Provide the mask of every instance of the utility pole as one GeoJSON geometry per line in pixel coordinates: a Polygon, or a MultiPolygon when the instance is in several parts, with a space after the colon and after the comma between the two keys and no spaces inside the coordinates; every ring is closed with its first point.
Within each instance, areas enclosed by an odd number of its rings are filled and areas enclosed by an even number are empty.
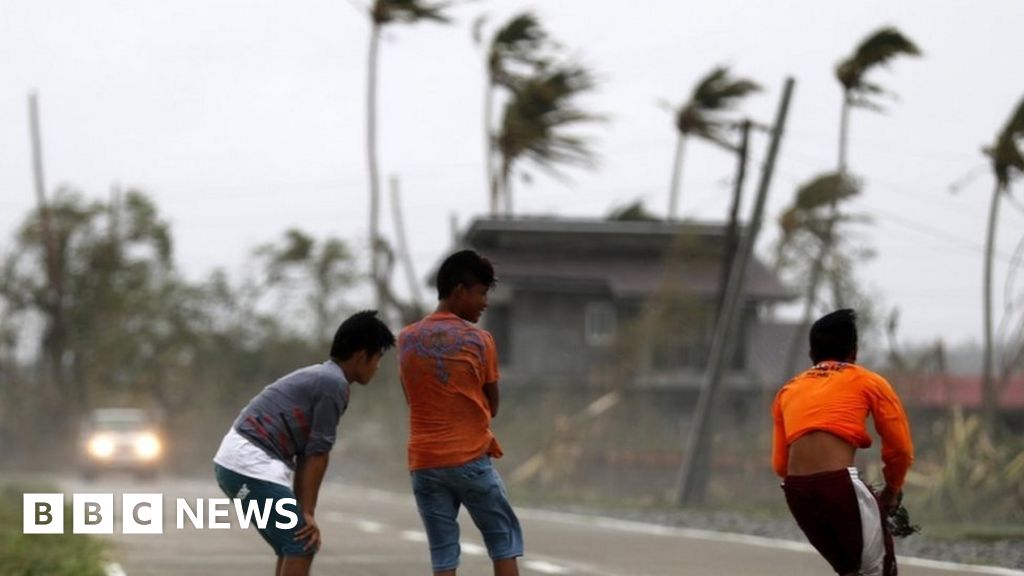
{"type": "Polygon", "coordinates": [[[715,310],[715,319],[720,317],[725,298],[725,293],[731,271],[731,265],[735,257],[739,242],[738,233],[739,228],[738,223],[743,188],[745,183],[750,133],[753,122],[747,118],[739,124],[740,132],[740,144],[736,150],[738,162],[736,179],[735,180],[728,224],[725,236],[725,243],[718,287],[719,295],[715,310]]]}
{"type": "Polygon", "coordinates": [[[713,415],[722,384],[724,368],[734,349],[733,335],[736,331],[749,263],[761,225],[765,205],[795,82],[791,77],[786,80],[762,173],[755,205],[747,233],[743,238],[740,250],[732,264],[723,307],[716,324],[710,352],[708,365],[703,382],[691,432],[688,437],[686,449],[677,484],[676,496],[677,504],[683,506],[699,505],[704,501],[710,470],[713,415]]]}

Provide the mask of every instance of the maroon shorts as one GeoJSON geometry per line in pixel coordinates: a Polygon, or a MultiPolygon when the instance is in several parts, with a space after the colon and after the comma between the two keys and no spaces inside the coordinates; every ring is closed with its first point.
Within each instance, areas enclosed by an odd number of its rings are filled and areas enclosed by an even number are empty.
{"type": "Polygon", "coordinates": [[[810,542],[838,574],[858,573],[867,576],[895,576],[897,571],[892,542],[879,502],[870,488],[860,480],[857,470],[852,468],[803,476],[786,476],[782,486],[791,513],[810,542]]]}

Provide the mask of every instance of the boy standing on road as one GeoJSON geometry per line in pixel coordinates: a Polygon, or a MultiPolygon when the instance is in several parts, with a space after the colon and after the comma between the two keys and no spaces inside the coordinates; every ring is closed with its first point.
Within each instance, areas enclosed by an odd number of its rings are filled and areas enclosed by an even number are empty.
{"type": "Polygon", "coordinates": [[[433,571],[436,576],[455,576],[460,556],[458,513],[463,504],[482,535],[497,576],[518,576],[517,558],[523,554],[522,532],[501,478],[490,462],[503,454],[490,428],[491,419],[497,414],[499,402],[497,349],[490,333],[474,326],[487,306],[487,294],[496,282],[492,263],[472,250],[464,250],[447,257],[436,276],[439,304],[435,312],[402,330],[399,336],[400,374],[410,411],[408,461],[414,495],[428,537],[433,571]]]}
{"type": "Polygon", "coordinates": [[[778,393],[772,407],[774,422],[772,465],[777,475],[784,478],[782,485],[789,509],[808,539],[839,575],[895,576],[897,569],[886,517],[898,504],[905,476],[913,460],[913,449],[908,422],[900,401],[888,382],[881,376],[855,364],[857,353],[856,313],[843,308],[815,321],[810,331],[810,356],[814,366],[786,383],[778,393]],[[856,449],[869,447],[872,442],[864,423],[870,413],[881,440],[885,487],[878,496],[860,479],[854,464],[856,449]]]}
{"type": "Polygon", "coordinates": [[[274,576],[306,576],[321,542],[320,531],[314,516],[319,491],[328,463],[328,455],[335,441],[338,422],[348,406],[351,383],[368,384],[375,375],[384,352],[395,344],[394,336],[373,311],[363,311],[351,316],[340,325],[333,340],[328,361],[294,371],[266,387],[243,409],[224,438],[214,459],[217,482],[227,496],[241,500],[247,509],[250,499],[260,505],[270,499],[270,520],[260,533],[278,556],[274,576]],[[278,528],[277,524],[291,524],[292,519],[278,514],[276,502],[286,498],[297,500],[297,523],[289,529],[278,528]]]}

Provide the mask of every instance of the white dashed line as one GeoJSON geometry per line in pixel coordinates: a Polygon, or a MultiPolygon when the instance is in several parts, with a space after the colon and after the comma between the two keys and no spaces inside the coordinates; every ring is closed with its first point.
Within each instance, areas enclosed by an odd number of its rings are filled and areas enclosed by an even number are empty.
{"type": "Polygon", "coordinates": [[[470,542],[461,542],[460,545],[461,551],[466,554],[476,556],[483,556],[487,554],[486,548],[482,545],[470,542]]]}
{"type": "Polygon", "coordinates": [[[572,574],[571,570],[560,565],[549,562],[536,560],[528,560],[524,562],[524,567],[543,574],[554,574],[558,575],[563,574],[572,574]]]}
{"type": "Polygon", "coordinates": [[[428,541],[425,533],[421,531],[404,530],[400,532],[400,536],[402,539],[410,542],[425,543],[428,541]]]}
{"type": "Polygon", "coordinates": [[[123,569],[118,563],[107,563],[104,568],[107,576],[127,576],[126,572],[123,569]]]}
{"type": "Polygon", "coordinates": [[[353,522],[358,529],[370,534],[378,534],[384,532],[386,528],[384,524],[375,521],[363,519],[355,519],[353,522]]]}

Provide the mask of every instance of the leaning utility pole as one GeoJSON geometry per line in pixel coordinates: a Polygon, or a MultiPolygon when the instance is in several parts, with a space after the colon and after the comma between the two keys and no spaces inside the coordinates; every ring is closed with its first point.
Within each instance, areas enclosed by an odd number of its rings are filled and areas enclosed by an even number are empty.
{"type": "Polygon", "coordinates": [[[676,497],[677,504],[683,506],[700,505],[704,500],[710,470],[713,415],[722,384],[724,368],[734,349],[733,337],[739,320],[738,311],[744,291],[746,278],[756,239],[760,229],[764,209],[795,81],[791,77],[786,80],[760,181],[755,205],[749,226],[732,266],[721,313],[717,319],[709,356],[709,361],[701,389],[692,429],[688,436],[686,449],[677,484],[676,497]]]}

